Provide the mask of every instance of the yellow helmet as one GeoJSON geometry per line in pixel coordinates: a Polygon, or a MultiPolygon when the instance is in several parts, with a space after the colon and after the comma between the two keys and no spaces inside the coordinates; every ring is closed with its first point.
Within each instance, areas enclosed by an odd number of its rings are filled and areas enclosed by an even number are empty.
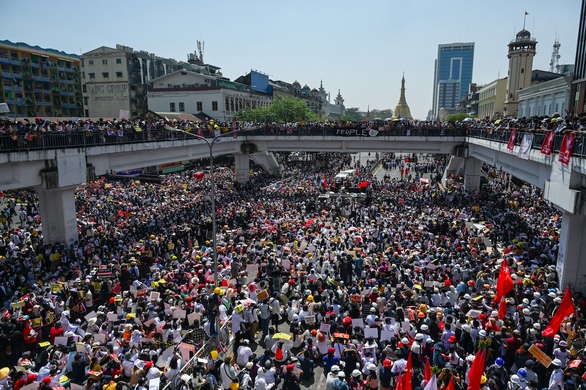
{"type": "Polygon", "coordinates": [[[481,375],[481,384],[483,384],[487,381],[487,377],[483,375],[482,377],[481,375]]]}
{"type": "Polygon", "coordinates": [[[221,291],[220,287],[216,287],[215,289],[214,287],[214,294],[220,294],[221,292],[221,291]]]}
{"type": "Polygon", "coordinates": [[[307,298],[308,301],[313,301],[313,296],[311,295],[310,294],[307,298]]]}

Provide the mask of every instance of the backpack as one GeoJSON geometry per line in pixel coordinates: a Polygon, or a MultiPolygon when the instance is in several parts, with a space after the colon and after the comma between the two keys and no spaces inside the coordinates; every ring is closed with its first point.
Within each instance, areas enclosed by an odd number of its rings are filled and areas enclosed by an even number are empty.
{"type": "Polygon", "coordinates": [[[342,380],[338,379],[333,383],[332,390],[343,390],[344,388],[344,384],[342,380]]]}

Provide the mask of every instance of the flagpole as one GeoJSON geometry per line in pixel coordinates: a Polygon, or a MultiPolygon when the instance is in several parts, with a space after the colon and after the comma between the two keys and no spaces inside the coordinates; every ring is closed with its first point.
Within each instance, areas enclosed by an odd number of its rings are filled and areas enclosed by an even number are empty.
{"type": "Polygon", "coordinates": [[[526,10],[524,14],[524,19],[523,30],[525,29],[526,15],[527,17],[528,13],[526,10]]]}

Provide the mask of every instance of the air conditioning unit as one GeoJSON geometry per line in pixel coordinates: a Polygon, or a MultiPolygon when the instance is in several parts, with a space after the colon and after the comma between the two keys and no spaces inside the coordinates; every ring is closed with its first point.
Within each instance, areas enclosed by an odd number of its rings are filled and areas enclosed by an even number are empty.
{"type": "Polygon", "coordinates": [[[172,84],[168,84],[168,86],[170,89],[173,85],[172,84]]]}

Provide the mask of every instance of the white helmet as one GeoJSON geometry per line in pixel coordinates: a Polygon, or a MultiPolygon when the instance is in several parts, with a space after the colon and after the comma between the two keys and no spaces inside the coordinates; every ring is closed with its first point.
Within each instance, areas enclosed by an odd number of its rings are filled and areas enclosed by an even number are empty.
{"type": "Polygon", "coordinates": [[[367,365],[367,369],[370,371],[376,371],[376,365],[374,363],[370,363],[367,365]]]}
{"type": "Polygon", "coordinates": [[[351,376],[355,378],[360,377],[362,374],[360,370],[356,369],[352,371],[351,376]]]}

